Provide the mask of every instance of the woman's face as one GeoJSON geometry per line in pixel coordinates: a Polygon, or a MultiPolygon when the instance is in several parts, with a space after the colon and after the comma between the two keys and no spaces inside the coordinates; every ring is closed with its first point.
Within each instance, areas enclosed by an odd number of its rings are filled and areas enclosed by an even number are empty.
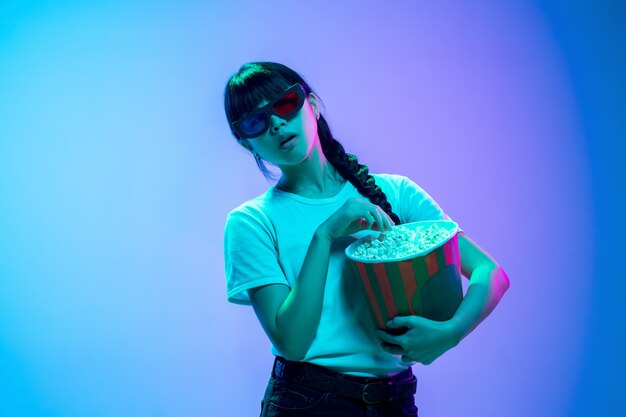
{"type": "MultiPolygon", "coordinates": [[[[302,107],[293,118],[286,120],[274,114],[270,114],[270,125],[266,132],[259,136],[251,139],[242,139],[243,145],[248,149],[257,153],[259,157],[277,166],[292,165],[298,164],[309,156],[315,144],[319,142],[317,131],[317,116],[319,112],[317,97],[311,93],[305,99],[302,107]],[[296,136],[283,145],[284,140],[296,136]]],[[[261,107],[269,102],[264,100],[257,107],[261,107]]]]}

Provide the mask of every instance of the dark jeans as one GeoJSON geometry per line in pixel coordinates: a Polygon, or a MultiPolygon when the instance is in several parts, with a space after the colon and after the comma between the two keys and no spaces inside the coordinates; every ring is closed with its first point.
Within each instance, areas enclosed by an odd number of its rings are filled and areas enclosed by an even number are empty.
{"type": "Polygon", "coordinates": [[[335,372],[323,367],[303,362],[294,362],[278,357],[275,361],[271,376],[262,403],[261,417],[289,417],[294,416],[305,417],[309,416],[342,417],[350,416],[375,417],[418,416],[418,410],[414,403],[415,383],[416,379],[410,368],[390,378],[375,378],[359,377],[335,372]],[[366,394],[361,395],[361,383],[365,388],[366,394]],[[377,389],[377,396],[367,395],[377,389]],[[390,398],[386,398],[388,391],[390,398]]]}

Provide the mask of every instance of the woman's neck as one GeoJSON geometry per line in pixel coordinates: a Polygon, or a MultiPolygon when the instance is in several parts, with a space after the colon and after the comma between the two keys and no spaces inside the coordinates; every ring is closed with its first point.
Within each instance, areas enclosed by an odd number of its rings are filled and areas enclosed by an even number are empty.
{"type": "Polygon", "coordinates": [[[323,157],[319,161],[307,160],[309,166],[300,166],[296,169],[291,170],[287,169],[283,169],[283,174],[276,185],[279,190],[307,197],[318,198],[327,198],[336,195],[345,183],[344,179],[327,159],[323,157]]]}

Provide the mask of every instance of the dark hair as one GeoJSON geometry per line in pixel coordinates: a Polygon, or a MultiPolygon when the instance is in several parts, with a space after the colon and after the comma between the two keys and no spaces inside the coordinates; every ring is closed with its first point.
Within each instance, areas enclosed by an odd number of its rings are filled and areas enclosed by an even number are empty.
{"type": "MultiPolygon", "coordinates": [[[[231,76],[227,83],[224,93],[224,103],[227,120],[233,136],[241,143],[241,139],[233,129],[231,124],[263,101],[268,101],[281,91],[296,83],[300,83],[304,88],[307,95],[313,92],[308,83],[296,72],[282,64],[270,62],[251,62],[243,64],[237,73],[231,76]]],[[[359,163],[356,156],[346,153],[340,142],[333,137],[329,126],[323,115],[319,116],[318,123],[318,133],[323,153],[327,159],[335,168],[343,178],[351,182],[356,189],[373,203],[381,207],[392,219],[396,225],[402,224],[400,218],[395,214],[382,189],[375,183],[375,179],[368,172],[368,166],[359,163]]],[[[260,157],[255,156],[257,165],[265,177],[269,181],[276,179],[260,157]]]]}

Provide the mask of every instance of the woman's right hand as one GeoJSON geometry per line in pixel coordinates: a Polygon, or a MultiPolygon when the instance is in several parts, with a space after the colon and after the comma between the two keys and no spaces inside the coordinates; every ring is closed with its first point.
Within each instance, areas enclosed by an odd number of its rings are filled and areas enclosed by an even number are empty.
{"type": "Polygon", "coordinates": [[[373,204],[368,200],[356,198],[351,198],[325,221],[319,226],[318,231],[326,236],[332,241],[341,236],[348,235],[367,229],[383,231],[392,229],[395,223],[380,206],[373,204]]]}

